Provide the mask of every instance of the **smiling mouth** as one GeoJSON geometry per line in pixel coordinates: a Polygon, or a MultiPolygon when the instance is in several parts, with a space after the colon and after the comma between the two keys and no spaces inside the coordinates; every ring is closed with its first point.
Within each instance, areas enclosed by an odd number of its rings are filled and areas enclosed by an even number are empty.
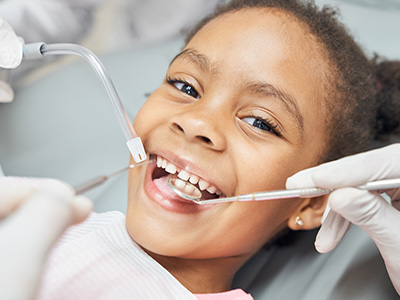
{"type": "Polygon", "coordinates": [[[181,169],[161,156],[153,156],[153,157],[156,161],[157,166],[154,170],[152,177],[153,182],[160,186],[167,186],[168,181],[173,178],[179,178],[184,181],[190,183],[201,191],[202,195],[201,200],[212,199],[219,198],[225,195],[212,184],[200,177],[185,170],[181,169]]]}

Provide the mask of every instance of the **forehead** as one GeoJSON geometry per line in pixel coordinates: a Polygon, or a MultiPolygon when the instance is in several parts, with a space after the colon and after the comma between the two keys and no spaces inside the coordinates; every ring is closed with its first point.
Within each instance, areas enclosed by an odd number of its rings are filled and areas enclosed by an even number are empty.
{"type": "MultiPolygon", "coordinates": [[[[325,101],[327,97],[329,66],[324,54],[324,49],[310,31],[306,25],[290,14],[281,10],[266,8],[249,8],[227,13],[220,16],[206,24],[200,31],[196,33],[183,50],[194,50],[198,53],[203,54],[206,58],[194,62],[201,67],[210,66],[209,70],[213,75],[214,79],[221,84],[229,84],[239,89],[248,82],[262,82],[270,84],[279,88],[295,98],[299,105],[301,113],[306,119],[314,118],[313,122],[308,120],[308,126],[315,126],[315,113],[317,110],[320,117],[326,118],[325,101]]],[[[190,60],[194,58],[189,55],[182,55],[179,59],[190,60]]]]}
{"type": "Polygon", "coordinates": [[[275,8],[247,8],[236,11],[226,13],[212,20],[208,23],[198,32],[193,37],[185,48],[190,48],[194,45],[200,49],[222,53],[221,58],[225,58],[225,61],[231,60],[240,60],[240,65],[244,66],[249,65],[254,62],[262,66],[266,65],[273,62],[278,63],[285,63],[305,69],[314,67],[319,64],[321,70],[321,65],[325,60],[323,48],[312,33],[308,30],[308,26],[289,13],[275,8]]]}

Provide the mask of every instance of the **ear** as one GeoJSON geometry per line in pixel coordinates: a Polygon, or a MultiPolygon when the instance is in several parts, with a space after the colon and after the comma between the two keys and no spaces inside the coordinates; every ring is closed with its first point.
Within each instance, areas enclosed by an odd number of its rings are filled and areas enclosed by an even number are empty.
{"type": "Polygon", "coordinates": [[[289,218],[288,223],[288,227],[293,230],[310,230],[318,227],[321,225],[321,221],[328,199],[328,195],[318,196],[320,197],[308,198],[304,199],[297,209],[295,211],[289,218]]]}

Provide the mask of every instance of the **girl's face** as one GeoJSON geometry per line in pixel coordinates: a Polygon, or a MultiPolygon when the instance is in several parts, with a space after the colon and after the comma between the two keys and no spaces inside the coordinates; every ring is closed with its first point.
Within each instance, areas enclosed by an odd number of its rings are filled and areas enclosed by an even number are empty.
{"type": "Polygon", "coordinates": [[[174,171],[181,172],[181,177],[199,183],[201,187],[210,189],[205,196],[212,199],[220,194],[230,196],[247,193],[285,188],[285,181],[291,175],[302,169],[315,165],[324,149],[326,128],[326,112],[323,104],[325,76],[324,61],[319,54],[320,49],[313,37],[295,19],[280,11],[267,9],[249,9],[223,15],[212,21],[199,31],[170,65],[164,82],[149,98],[136,117],[134,126],[151,156],[165,163],[161,169],[155,163],[130,171],[127,228],[133,239],[144,248],[159,255],[193,259],[240,257],[249,257],[274,236],[293,222],[294,216],[301,215],[306,227],[309,216],[303,215],[310,207],[304,199],[296,199],[254,202],[235,202],[202,206],[185,201],[173,194],[167,186],[167,180],[178,175],[174,171]]]}

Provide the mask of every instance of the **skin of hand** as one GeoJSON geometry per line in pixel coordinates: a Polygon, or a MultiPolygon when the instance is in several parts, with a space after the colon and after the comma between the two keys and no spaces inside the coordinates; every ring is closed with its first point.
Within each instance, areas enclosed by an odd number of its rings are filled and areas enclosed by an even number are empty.
{"type": "MultiPolygon", "coordinates": [[[[24,40],[18,37],[15,33],[13,29],[9,23],[0,17],[0,68],[11,69],[18,67],[21,63],[23,56],[23,48],[24,40]]],[[[14,98],[14,93],[11,87],[4,81],[0,80],[0,102],[11,102],[14,98]]]]}
{"type": "Polygon", "coordinates": [[[299,172],[287,180],[286,188],[299,188],[315,186],[335,190],[329,195],[328,202],[332,210],[322,225],[315,242],[316,248],[319,252],[328,252],[336,247],[352,224],[356,224],[368,233],[377,246],[384,260],[388,272],[396,291],[400,294],[400,248],[400,233],[398,229],[400,225],[400,189],[370,192],[351,187],[360,185],[370,181],[396,178],[400,178],[400,144],[394,144],[383,148],[347,157],[299,172]],[[382,196],[383,191],[391,200],[389,204],[382,196]]]}
{"type": "Polygon", "coordinates": [[[92,202],[88,199],[80,196],[76,197],[72,188],[59,181],[51,179],[34,179],[24,178],[17,180],[13,177],[1,177],[0,182],[0,256],[2,261],[0,271],[0,290],[2,299],[30,299],[34,297],[44,263],[53,244],[68,226],[76,224],[86,219],[92,209],[92,202]]]}

